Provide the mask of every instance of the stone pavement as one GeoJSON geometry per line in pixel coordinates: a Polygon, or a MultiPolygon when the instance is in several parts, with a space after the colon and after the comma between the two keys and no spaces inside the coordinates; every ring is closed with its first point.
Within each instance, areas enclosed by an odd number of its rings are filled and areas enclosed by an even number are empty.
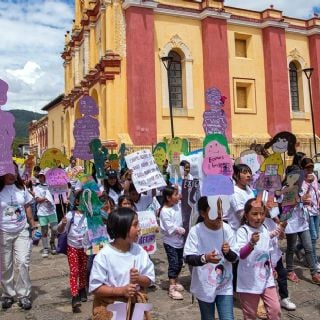
{"type": "MultiPolygon", "coordinates": [[[[89,320],[90,318],[92,302],[92,297],[90,297],[88,302],[82,304],[81,313],[73,314],[70,305],[68,269],[67,258],[63,255],[51,256],[47,259],[43,259],[40,252],[41,246],[34,247],[33,251],[31,271],[31,275],[33,287],[33,308],[29,311],[21,311],[19,307],[15,304],[8,312],[0,311],[0,320],[66,320],[70,319],[89,320]]],[[[199,312],[196,301],[193,305],[191,295],[186,292],[184,301],[173,301],[168,298],[167,293],[168,284],[167,277],[167,266],[166,257],[160,241],[158,241],[158,250],[152,259],[155,264],[157,280],[155,289],[150,290],[149,294],[150,302],[153,303],[153,320],[200,320],[199,312]]],[[[301,266],[297,266],[297,275],[303,280],[297,285],[289,283],[290,289],[289,291],[292,299],[297,305],[298,309],[294,312],[283,311],[282,319],[298,319],[309,320],[320,319],[320,287],[311,283],[308,270],[301,266]]],[[[190,277],[187,265],[183,270],[180,281],[188,288],[190,277]]],[[[235,319],[242,319],[242,313],[236,303],[235,310],[235,319]]]]}

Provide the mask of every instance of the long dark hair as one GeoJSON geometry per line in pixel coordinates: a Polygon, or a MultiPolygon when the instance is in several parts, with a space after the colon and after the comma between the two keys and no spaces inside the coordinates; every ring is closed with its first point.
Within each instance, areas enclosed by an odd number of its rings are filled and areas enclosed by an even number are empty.
{"type": "MultiPolygon", "coordinates": [[[[19,173],[18,166],[16,162],[13,162],[14,165],[16,170],[16,181],[14,183],[17,188],[24,191],[25,187],[24,183],[19,173]]],[[[5,185],[5,175],[1,176],[0,177],[0,192],[4,189],[5,185]]]]}
{"type": "Polygon", "coordinates": [[[113,190],[118,194],[120,194],[123,189],[121,184],[118,178],[116,178],[116,184],[113,186],[110,185],[108,181],[108,179],[104,179],[103,181],[104,189],[105,190],[108,195],[109,193],[111,188],[113,190]]]}
{"type": "Polygon", "coordinates": [[[264,148],[267,149],[271,147],[272,145],[278,141],[278,139],[283,139],[287,140],[288,144],[288,150],[287,152],[288,156],[294,156],[296,152],[295,145],[296,147],[296,139],[295,135],[289,132],[285,131],[284,131],[277,134],[268,142],[264,145],[264,148]]]}

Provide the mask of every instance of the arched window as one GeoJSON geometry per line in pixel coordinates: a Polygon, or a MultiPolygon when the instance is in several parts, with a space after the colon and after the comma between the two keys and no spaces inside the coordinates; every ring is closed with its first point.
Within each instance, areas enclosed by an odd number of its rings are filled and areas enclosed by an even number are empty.
{"type": "Polygon", "coordinates": [[[291,107],[292,111],[298,111],[300,110],[299,103],[299,85],[297,68],[296,64],[294,62],[290,62],[289,67],[290,86],[291,102],[291,107]]]}
{"type": "Polygon", "coordinates": [[[182,87],[183,89],[182,80],[182,68],[181,57],[178,53],[174,51],[170,51],[168,56],[173,58],[170,68],[169,79],[170,87],[170,91],[172,106],[174,108],[182,108],[183,106],[183,92],[182,87]]]}

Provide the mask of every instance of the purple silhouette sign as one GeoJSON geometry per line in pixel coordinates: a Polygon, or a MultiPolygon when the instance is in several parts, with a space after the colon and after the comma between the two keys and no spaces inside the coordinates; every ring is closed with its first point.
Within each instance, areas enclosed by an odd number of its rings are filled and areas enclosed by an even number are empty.
{"type": "Polygon", "coordinates": [[[7,101],[8,84],[4,81],[0,79],[0,120],[1,124],[0,129],[0,176],[8,173],[15,174],[15,167],[13,163],[12,156],[12,145],[15,135],[14,123],[15,121],[14,117],[11,113],[1,110],[1,106],[5,105],[7,101]]]}
{"type": "Polygon", "coordinates": [[[206,99],[207,105],[211,108],[203,113],[203,127],[206,135],[213,133],[219,133],[225,136],[225,131],[227,127],[227,123],[224,110],[222,109],[224,105],[224,101],[226,100],[226,97],[222,96],[219,90],[215,88],[209,88],[206,92],[206,99]]]}
{"type": "Polygon", "coordinates": [[[77,119],[74,123],[74,128],[73,132],[75,141],[74,152],[74,157],[84,160],[89,160],[93,158],[93,155],[90,150],[89,144],[93,139],[98,138],[100,134],[99,129],[99,121],[94,117],[98,115],[99,111],[98,107],[92,97],[88,96],[84,96],[84,97],[80,99],[80,113],[83,114],[83,118],[77,119]]]}

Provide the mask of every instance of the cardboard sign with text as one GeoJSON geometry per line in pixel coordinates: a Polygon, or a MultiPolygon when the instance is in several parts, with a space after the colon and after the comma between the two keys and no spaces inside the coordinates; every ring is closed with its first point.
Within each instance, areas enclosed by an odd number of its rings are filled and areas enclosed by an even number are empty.
{"type": "Polygon", "coordinates": [[[138,193],[140,193],[157,188],[162,187],[167,185],[150,151],[148,150],[141,150],[125,156],[125,158],[128,168],[133,171],[132,176],[132,180],[136,189],[138,193]]]}

